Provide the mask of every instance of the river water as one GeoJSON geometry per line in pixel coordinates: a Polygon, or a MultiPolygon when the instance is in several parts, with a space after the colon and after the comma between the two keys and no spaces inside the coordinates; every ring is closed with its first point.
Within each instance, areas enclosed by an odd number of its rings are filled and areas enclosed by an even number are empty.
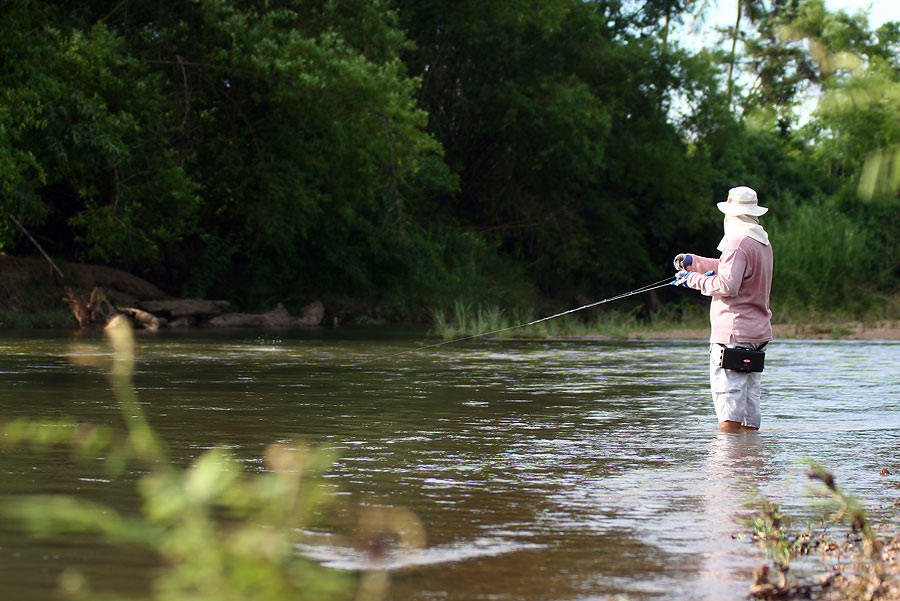
{"type": "MultiPolygon", "coordinates": [[[[247,458],[257,457],[270,442],[299,439],[336,448],[339,457],[328,476],[344,497],[360,502],[370,498],[411,510],[428,537],[425,549],[389,559],[392,600],[486,601],[603,599],[619,593],[633,599],[745,599],[754,568],[767,561],[737,518],[744,517],[751,484],[800,522],[815,522],[823,513],[806,495],[810,485],[797,459],[812,458],[828,466],[845,489],[864,499],[876,521],[895,519],[900,491],[898,475],[880,476],[883,467],[899,475],[900,396],[897,391],[900,342],[776,341],[769,347],[763,379],[763,429],[757,433],[719,433],[708,395],[707,345],[699,341],[475,341],[407,352],[436,341],[419,330],[372,330],[171,332],[140,336],[135,384],[150,422],[184,462],[219,443],[247,458]]],[[[100,344],[68,333],[0,333],[0,417],[64,417],[116,425],[117,409],[102,375],[69,362],[70,344],[100,344]]],[[[146,589],[154,565],[152,558],[99,545],[83,537],[31,540],[7,521],[0,524],[0,590],[5,601],[57,600],[56,582],[63,569],[75,568],[111,587],[139,594],[146,589]]],[[[0,459],[0,494],[68,493],[123,506],[136,503],[128,486],[69,460],[67,454],[5,449],[0,459]]],[[[336,570],[366,569],[370,560],[348,546],[311,543],[297,550],[336,570]]]]}

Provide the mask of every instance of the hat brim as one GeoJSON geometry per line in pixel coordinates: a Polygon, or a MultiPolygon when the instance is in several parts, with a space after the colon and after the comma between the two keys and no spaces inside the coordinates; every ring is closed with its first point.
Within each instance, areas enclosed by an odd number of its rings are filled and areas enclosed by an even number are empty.
{"type": "Polygon", "coordinates": [[[764,214],[768,211],[768,208],[756,205],[748,207],[743,207],[739,204],[726,202],[720,202],[716,204],[720,211],[726,215],[732,216],[743,215],[760,216],[764,214]]]}

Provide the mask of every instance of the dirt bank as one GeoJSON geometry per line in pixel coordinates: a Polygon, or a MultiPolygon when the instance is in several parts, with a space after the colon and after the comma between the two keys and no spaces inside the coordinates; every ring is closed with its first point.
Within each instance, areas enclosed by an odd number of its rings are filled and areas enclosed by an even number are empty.
{"type": "Polygon", "coordinates": [[[57,266],[62,273],[62,278],[46,259],[15,257],[0,253],[0,314],[0,327],[40,324],[45,327],[77,327],[77,323],[63,300],[66,287],[87,298],[95,287],[101,287],[110,301],[119,305],[129,306],[140,300],[158,300],[168,298],[167,294],[147,281],[118,269],[90,264],[57,262],[57,266]],[[52,318],[38,319],[34,317],[52,315],[52,318]]]}
{"type": "Polygon", "coordinates": [[[60,263],[55,266],[45,259],[16,257],[0,254],[0,327],[81,327],[85,328],[103,326],[117,311],[127,314],[138,327],[155,330],[161,327],[312,327],[320,324],[324,315],[324,306],[318,300],[301,308],[299,316],[291,315],[280,303],[268,312],[256,314],[230,312],[230,302],[172,298],[153,284],[124,271],[108,267],[78,263],[60,263]]]}
{"type": "MultiPolygon", "coordinates": [[[[828,340],[832,339],[851,340],[900,340],[900,322],[885,320],[871,323],[855,322],[805,324],[773,324],[773,332],[775,339],[815,339],[828,340]]],[[[670,329],[636,333],[629,337],[633,339],[695,339],[700,340],[707,339],[709,335],[709,329],[670,329]]]]}

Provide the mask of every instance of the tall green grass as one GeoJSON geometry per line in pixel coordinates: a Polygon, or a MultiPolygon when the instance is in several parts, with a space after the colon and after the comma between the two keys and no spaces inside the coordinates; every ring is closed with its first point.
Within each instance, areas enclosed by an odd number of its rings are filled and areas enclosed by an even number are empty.
{"type": "Polygon", "coordinates": [[[846,318],[867,314],[883,305],[884,294],[878,291],[877,263],[879,250],[870,235],[845,214],[826,203],[812,203],[793,208],[787,217],[767,224],[775,255],[775,268],[772,296],[779,313],[791,315],[792,321],[806,321],[810,316],[840,310],[846,318]]]}
{"type": "Polygon", "coordinates": [[[457,300],[449,308],[433,310],[431,314],[433,331],[445,339],[450,340],[470,336],[489,336],[495,338],[536,338],[540,339],[594,337],[616,339],[638,338],[651,332],[676,328],[708,328],[707,308],[685,303],[678,303],[643,317],[639,307],[622,307],[605,310],[590,310],[565,315],[531,325],[526,325],[547,315],[538,315],[534,309],[518,307],[503,309],[497,306],[471,304],[457,300]]]}

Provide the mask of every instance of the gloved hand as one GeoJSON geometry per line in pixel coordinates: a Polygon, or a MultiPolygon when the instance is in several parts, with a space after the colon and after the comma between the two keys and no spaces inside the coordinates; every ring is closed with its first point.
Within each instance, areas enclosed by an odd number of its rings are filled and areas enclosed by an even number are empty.
{"type": "Polygon", "coordinates": [[[688,276],[690,272],[682,269],[676,275],[674,280],[669,284],[675,286],[689,287],[687,283],[688,276]]]}
{"type": "Polygon", "coordinates": [[[692,255],[683,253],[679,253],[674,259],[673,262],[674,267],[678,270],[682,270],[686,267],[692,265],[692,255]]]}

